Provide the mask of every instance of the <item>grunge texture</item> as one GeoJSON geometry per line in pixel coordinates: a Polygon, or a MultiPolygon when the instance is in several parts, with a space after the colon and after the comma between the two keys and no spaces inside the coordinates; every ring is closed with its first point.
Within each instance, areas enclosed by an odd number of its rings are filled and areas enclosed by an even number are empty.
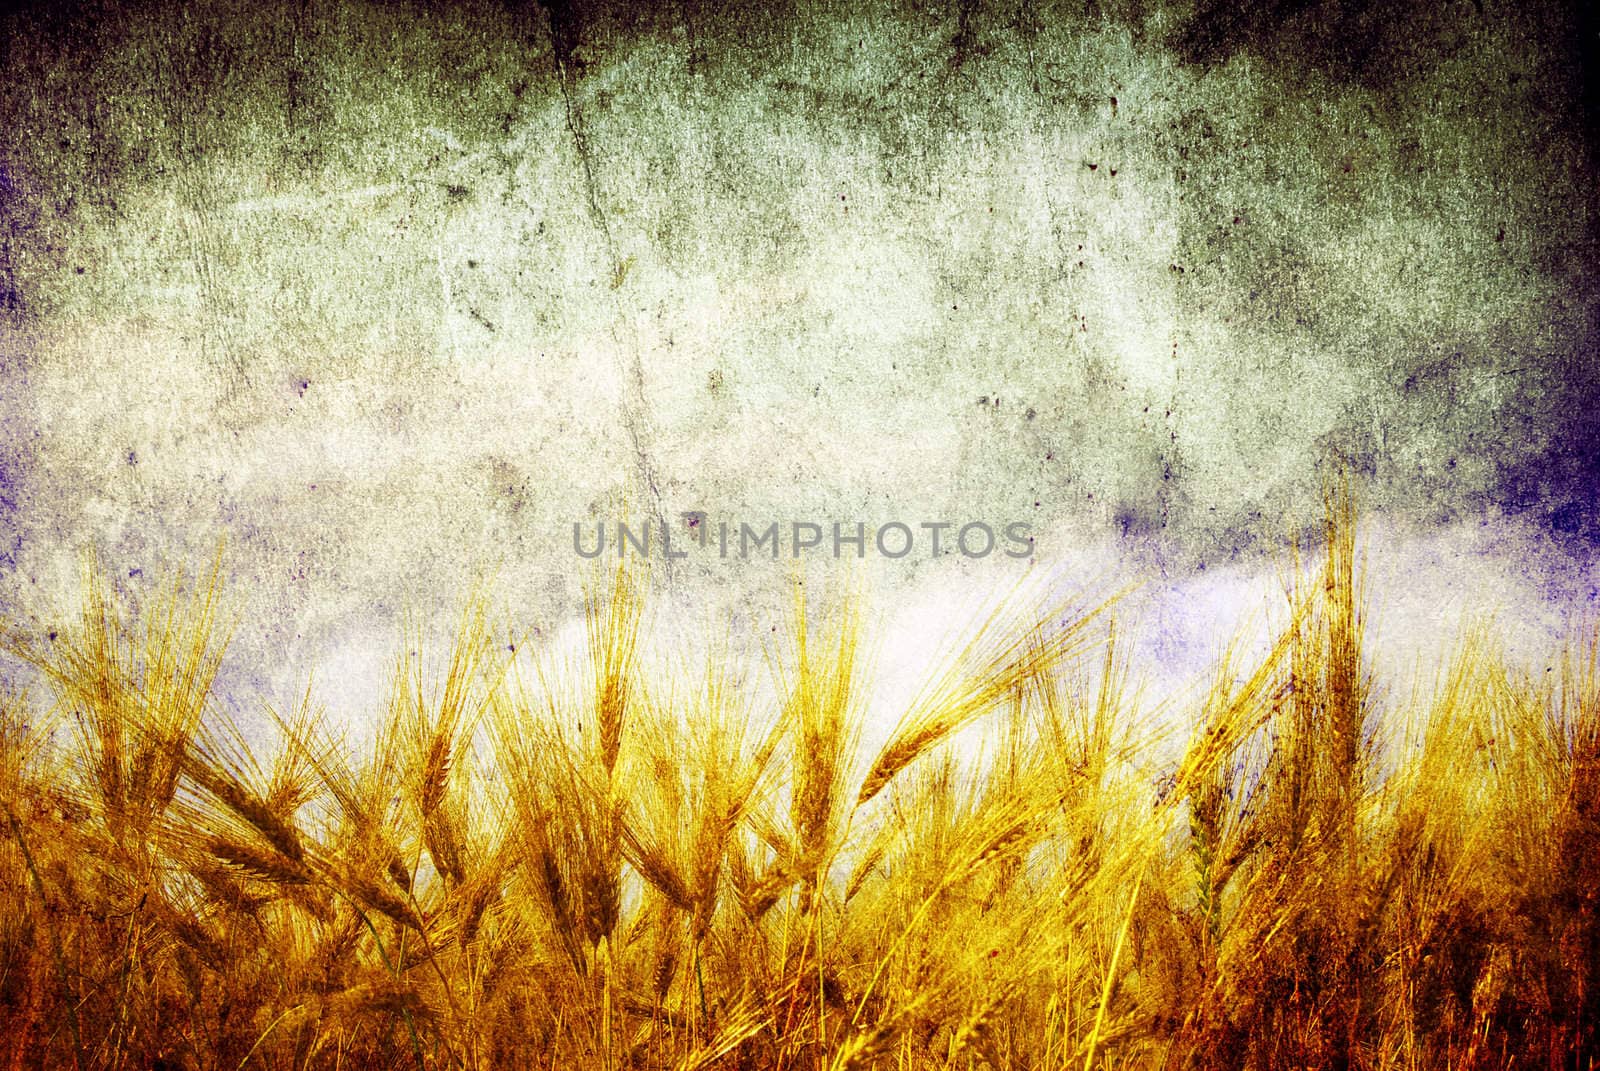
{"type": "MultiPolygon", "coordinates": [[[[1221,566],[1256,569],[1318,515],[1321,474],[1337,458],[1354,472],[1366,517],[1406,546],[1454,532],[1533,598],[1585,602],[1598,460],[1595,25],[1586,5],[1272,0],[1262,3],[593,4],[42,4],[5,16],[0,120],[0,593],[11,608],[55,606],[91,548],[134,593],[148,576],[222,552],[247,611],[236,642],[270,662],[323,659],[352,630],[387,632],[405,609],[435,612],[486,569],[526,622],[559,623],[579,591],[570,525],[604,516],[677,522],[685,511],[759,520],[1028,520],[1046,561],[1075,547],[1107,547],[1120,572],[1172,581],[1221,566]]],[[[733,604],[776,572],[694,564],[670,579],[681,592],[733,604]]],[[[890,588],[946,566],[910,559],[892,570],[890,588]]]]}

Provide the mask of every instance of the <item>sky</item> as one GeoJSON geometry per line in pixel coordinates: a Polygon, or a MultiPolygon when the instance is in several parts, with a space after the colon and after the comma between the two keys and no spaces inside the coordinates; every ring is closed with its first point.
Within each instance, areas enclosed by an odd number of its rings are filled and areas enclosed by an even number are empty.
{"type": "Polygon", "coordinates": [[[797,574],[817,590],[863,581],[895,665],[916,660],[988,595],[1038,576],[1084,592],[1123,590],[1141,661],[1162,690],[1179,690],[1280,587],[1289,541],[1317,529],[1326,475],[1347,466],[1361,502],[1376,634],[1397,678],[1447,645],[1472,614],[1494,613],[1513,643],[1536,653],[1593,605],[1600,406],[1600,267],[1596,257],[1596,18],[1580,4],[1334,0],[1069,4],[401,4],[36,4],[4,17],[0,173],[0,611],[33,628],[70,613],[86,553],[97,557],[136,604],[176,571],[203,568],[221,545],[234,628],[228,687],[285,702],[314,670],[328,701],[354,719],[380,687],[405,618],[444,624],[481,577],[506,622],[536,639],[570,632],[592,566],[573,553],[572,525],[710,523],[1027,523],[1036,551],[1026,560],[924,554],[862,563],[683,560],[655,571],[665,644],[690,629],[759,638],[784,611],[797,574]]]}

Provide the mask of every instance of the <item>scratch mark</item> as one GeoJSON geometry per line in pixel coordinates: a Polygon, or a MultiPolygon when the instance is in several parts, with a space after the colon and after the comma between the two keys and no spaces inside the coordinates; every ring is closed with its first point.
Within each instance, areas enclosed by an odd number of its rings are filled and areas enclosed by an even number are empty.
{"type": "MultiPolygon", "coordinates": [[[[576,80],[573,65],[578,30],[570,0],[546,0],[545,7],[567,127],[583,170],[585,195],[590,213],[601,233],[610,269],[610,291],[617,293],[625,281],[635,258],[621,259],[601,199],[594,160],[581,109],[573,91],[576,80]]],[[[626,387],[621,403],[623,421],[633,450],[638,476],[647,489],[657,522],[664,531],[667,524],[657,471],[650,449],[649,408],[637,335],[628,327],[619,309],[611,330],[626,387]],[[629,341],[618,337],[622,330],[629,330],[629,341]]],[[[667,558],[664,567],[669,584],[673,577],[673,563],[667,558]]]]}

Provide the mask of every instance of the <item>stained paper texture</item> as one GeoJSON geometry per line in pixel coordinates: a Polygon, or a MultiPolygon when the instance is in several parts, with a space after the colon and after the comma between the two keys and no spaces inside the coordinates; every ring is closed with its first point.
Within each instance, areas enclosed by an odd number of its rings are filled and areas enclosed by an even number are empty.
{"type": "MultiPolygon", "coordinates": [[[[1493,633],[1496,656],[1543,691],[1594,607],[1600,429],[1600,266],[1596,266],[1598,25],[1588,5],[1551,0],[994,3],[360,3],[349,0],[134,5],[27,4],[0,18],[0,613],[13,649],[0,672],[29,707],[73,717],[38,662],[76,620],[88,568],[130,622],[147,622],[170,586],[217,567],[222,655],[211,700],[269,752],[283,715],[307,696],[355,740],[379,736],[396,656],[423,640],[433,674],[471,591],[483,594],[496,640],[531,682],[536,657],[584,659],[584,599],[632,559],[651,607],[640,644],[664,664],[720,651],[758,695],[783,694],[767,670],[802,590],[819,621],[856,590],[874,662],[860,729],[866,763],[946,651],[1007,591],[1072,592],[1080,607],[1116,597],[1117,647],[1144,686],[1127,717],[1171,738],[1149,753],[1175,763],[1229,650],[1242,681],[1284,626],[1296,575],[1318,576],[1330,499],[1353,501],[1365,640],[1358,663],[1399,726],[1414,686],[1445,682],[1465,636],[1493,633]]],[[[1105,1038],[1179,1036],[1099,996],[1118,928],[1104,922],[1086,1013],[1037,1058],[1098,1059],[1105,1038]]],[[[1460,1066],[1492,977],[1522,966],[1464,967],[1453,1004],[1407,1023],[1460,1066]]],[[[701,1042],[729,1024],[733,986],[667,1000],[701,1042]]],[[[955,735],[981,750],[1005,737],[998,722],[974,720],[955,735]]],[[[839,976],[866,1016],[871,957],[839,976]]],[[[191,1044],[186,1067],[245,1055],[191,1044]]],[[[1099,639],[1071,665],[1099,680],[1099,639]]]]}

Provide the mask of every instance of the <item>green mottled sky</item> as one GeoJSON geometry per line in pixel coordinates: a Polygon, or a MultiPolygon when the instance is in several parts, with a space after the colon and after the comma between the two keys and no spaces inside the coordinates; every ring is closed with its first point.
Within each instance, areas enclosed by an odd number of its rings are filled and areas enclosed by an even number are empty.
{"type": "MultiPolygon", "coordinates": [[[[313,662],[412,608],[431,613],[486,567],[523,622],[559,623],[578,589],[571,523],[618,517],[1030,521],[1047,567],[1077,562],[1181,587],[1205,569],[1253,570],[1317,513],[1317,487],[1331,455],[1353,465],[1370,518],[1397,550],[1458,540],[1462,561],[1492,560],[1509,601],[1589,599],[1581,568],[1594,539],[1598,326],[1592,16],[1553,3],[1202,3],[426,6],[343,3],[40,6],[7,17],[0,109],[0,588],[8,605],[37,613],[71,588],[83,548],[96,548],[135,592],[163,569],[204,560],[224,536],[250,654],[276,662],[313,662]]],[[[745,606],[777,571],[691,562],[671,579],[686,604],[745,606]]],[[[1009,581],[1008,564],[917,559],[883,571],[881,584],[962,588],[1009,581]]]]}

